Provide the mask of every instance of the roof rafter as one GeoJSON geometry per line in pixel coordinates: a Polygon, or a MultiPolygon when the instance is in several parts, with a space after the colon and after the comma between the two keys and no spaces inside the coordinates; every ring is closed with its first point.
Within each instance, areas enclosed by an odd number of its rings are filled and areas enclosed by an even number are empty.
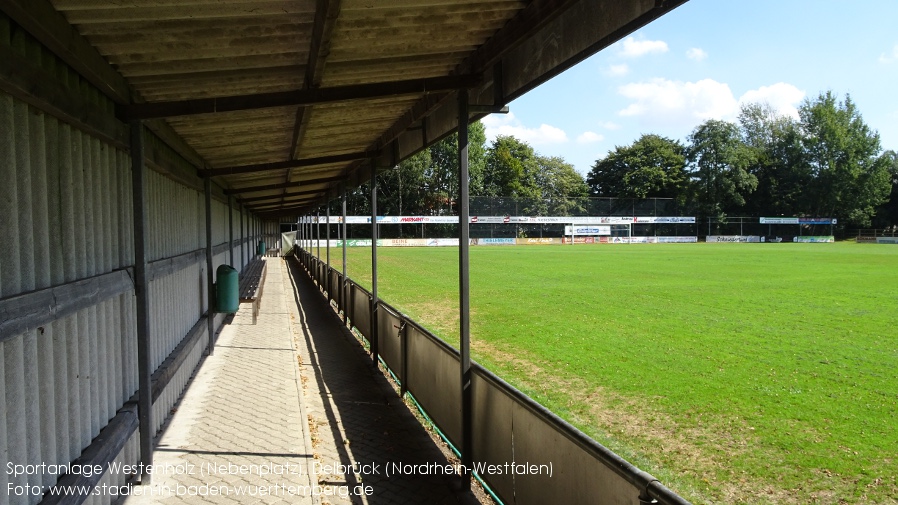
{"type": "Polygon", "coordinates": [[[363,151],[363,152],[335,155],[312,158],[296,159],[285,161],[268,163],[227,167],[199,170],[198,173],[201,177],[212,176],[229,175],[253,173],[285,169],[323,165],[366,159],[380,154],[376,151],[363,151]]]}
{"type": "Polygon", "coordinates": [[[256,186],[240,188],[233,188],[225,191],[225,194],[232,195],[248,193],[262,191],[305,186],[315,184],[323,184],[343,180],[343,176],[333,176],[307,180],[283,183],[256,186]]]}
{"type": "MultiPolygon", "coordinates": [[[[237,200],[242,203],[259,202],[267,200],[277,200],[283,197],[281,194],[275,194],[273,195],[255,197],[239,198],[237,200]]],[[[286,194],[286,198],[303,195],[320,193],[324,191],[320,189],[309,189],[307,190],[295,191],[286,194]]]]}
{"type": "MultiPolygon", "coordinates": [[[[320,85],[326,60],[330,53],[330,46],[334,28],[340,11],[340,0],[318,0],[310,44],[308,57],[303,84],[303,89],[317,89],[320,85]]],[[[300,106],[297,110],[289,154],[289,159],[293,160],[297,158],[310,120],[312,105],[300,106]]],[[[285,175],[285,182],[289,182],[292,175],[292,169],[287,169],[285,175]]],[[[282,195],[286,195],[286,187],[282,195]]]]}
{"type": "MultiPolygon", "coordinates": [[[[317,194],[300,198],[284,200],[283,202],[266,203],[262,203],[254,205],[248,205],[247,208],[253,211],[273,211],[281,207],[288,205],[296,205],[308,203],[316,199],[321,195],[317,194]]],[[[317,193],[322,193],[325,191],[321,191],[317,193]]]]}
{"type": "Polygon", "coordinates": [[[122,105],[116,106],[117,116],[124,121],[172,117],[299,105],[309,105],[413,94],[426,94],[475,87],[483,78],[479,75],[460,75],[418,79],[414,79],[291,91],[221,97],[122,105]]]}
{"type": "MultiPolygon", "coordinates": [[[[502,54],[506,52],[563,12],[564,8],[575,2],[575,0],[533,0],[530,4],[509,22],[489,40],[497,39],[503,43],[493,43],[489,41],[477,50],[477,56],[471,57],[456,68],[455,73],[461,74],[462,70],[471,67],[473,62],[477,62],[477,72],[479,76],[486,71],[488,65],[500,58],[502,54]]],[[[430,96],[424,97],[417,103],[373,144],[370,150],[381,149],[392,141],[406,129],[425,117],[450,95],[445,94],[441,96],[430,96]]],[[[493,106],[504,106],[504,103],[497,103],[493,106]]]]}

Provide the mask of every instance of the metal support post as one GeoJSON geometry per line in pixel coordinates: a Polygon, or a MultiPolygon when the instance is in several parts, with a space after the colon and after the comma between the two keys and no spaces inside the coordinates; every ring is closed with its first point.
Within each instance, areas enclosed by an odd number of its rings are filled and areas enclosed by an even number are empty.
{"type": "Polygon", "coordinates": [[[326,206],[326,253],[327,275],[325,284],[329,299],[333,299],[333,295],[332,288],[330,284],[330,278],[331,280],[330,271],[330,230],[331,226],[330,217],[330,202],[328,202],[326,206]]]}
{"type": "Polygon", "coordinates": [[[228,218],[229,240],[229,262],[230,266],[234,267],[234,256],[233,223],[233,196],[228,195],[228,218]]]}
{"type": "Polygon", "coordinates": [[[244,212],[244,208],[241,204],[240,211],[240,248],[241,270],[246,263],[245,254],[246,243],[246,239],[244,227],[245,221],[244,212]]]}
{"type": "Polygon", "coordinates": [[[347,279],[346,275],[347,271],[347,226],[346,222],[347,218],[347,205],[346,186],[345,182],[342,186],[341,198],[342,202],[342,224],[341,222],[342,231],[341,235],[342,239],[342,285],[340,286],[341,292],[341,304],[343,305],[344,317],[344,323],[349,312],[348,307],[347,279]]]}
{"type": "Polygon", "coordinates": [[[378,334],[378,306],[379,302],[378,295],[377,249],[377,238],[378,234],[377,223],[377,193],[376,170],[376,160],[371,159],[371,177],[370,181],[371,197],[371,235],[372,281],[371,320],[370,339],[370,348],[374,366],[378,368],[379,357],[378,334]]]}
{"type": "Polygon", "coordinates": [[[470,323],[469,248],[469,177],[468,154],[468,90],[458,90],[458,137],[459,195],[458,205],[459,217],[459,260],[460,368],[461,402],[461,438],[462,484],[464,489],[470,489],[471,477],[469,470],[472,465],[472,402],[470,344],[470,323]]]}
{"type": "MultiPolygon", "coordinates": [[[[135,261],[134,274],[134,285],[136,301],[136,308],[138,375],[138,408],[140,461],[145,469],[153,464],[152,376],[148,297],[147,256],[146,251],[147,241],[146,192],[145,187],[146,169],[144,159],[143,126],[141,121],[130,121],[130,141],[132,168],[132,191],[135,261]]],[[[152,475],[144,471],[141,475],[141,483],[146,484],[150,482],[152,475]]]]}
{"type": "Polygon", "coordinates": [[[206,224],[206,262],[207,284],[207,329],[208,333],[207,354],[212,356],[214,348],[214,321],[213,302],[214,294],[213,271],[212,240],[212,221],[211,198],[211,178],[207,177],[204,180],[206,224]]]}
{"type": "Polygon", "coordinates": [[[321,214],[319,209],[316,214],[316,225],[315,223],[316,231],[316,246],[317,250],[316,255],[320,262],[321,257],[320,252],[320,241],[321,237],[320,228],[320,220],[321,214]]]}

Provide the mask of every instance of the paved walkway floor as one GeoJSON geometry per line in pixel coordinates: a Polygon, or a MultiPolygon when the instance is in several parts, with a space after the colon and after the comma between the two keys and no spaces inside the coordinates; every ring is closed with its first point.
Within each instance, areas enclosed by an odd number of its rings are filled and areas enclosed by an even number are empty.
{"type": "Polygon", "coordinates": [[[236,317],[220,331],[214,354],[204,360],[158,441],[153,464],[160,470],[141,496],[132,496],[123,501],[126,505],[194,503],[339,504],[424,504],[478,503],[471,493],[459,493],[455,476],[421,475],[420,470],[452,463],[408,409],[340,321],[302,269],[294,261],[267,257],[268,267],[258,324],[253,325],[250,305],[242,305],[236,317]],[[388,474],[398,464],[407,471],[403,475],[388,474]]]}

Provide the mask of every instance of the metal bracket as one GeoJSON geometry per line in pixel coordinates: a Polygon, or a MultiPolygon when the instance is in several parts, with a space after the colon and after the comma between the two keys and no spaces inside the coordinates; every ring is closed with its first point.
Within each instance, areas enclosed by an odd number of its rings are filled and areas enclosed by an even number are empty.
{"type": "Polygon", "coordinates": [[[481,105],[469,105],[469,112],[476,114],[505,114],[509,113],[509,106],[481,105]]]}

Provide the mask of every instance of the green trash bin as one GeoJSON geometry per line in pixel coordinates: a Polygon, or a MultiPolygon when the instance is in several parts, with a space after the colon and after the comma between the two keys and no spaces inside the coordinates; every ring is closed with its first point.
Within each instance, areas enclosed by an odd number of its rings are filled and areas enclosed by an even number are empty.
{"type": "Polygon", "coordinates": [[[266,251],[266,246],[265,242],[260,240],[258,243],[257,250],[257,254],[260,256],[264,256],[266,251]]]}
{"type": "Polygon", "coordinates": [[[217,278],[216,287],[216,296],[215,311],[221,313],[237,313],[239,306],[239,283],[237,270],[228,265],[220,265],[216,271],[217,278]]]}

